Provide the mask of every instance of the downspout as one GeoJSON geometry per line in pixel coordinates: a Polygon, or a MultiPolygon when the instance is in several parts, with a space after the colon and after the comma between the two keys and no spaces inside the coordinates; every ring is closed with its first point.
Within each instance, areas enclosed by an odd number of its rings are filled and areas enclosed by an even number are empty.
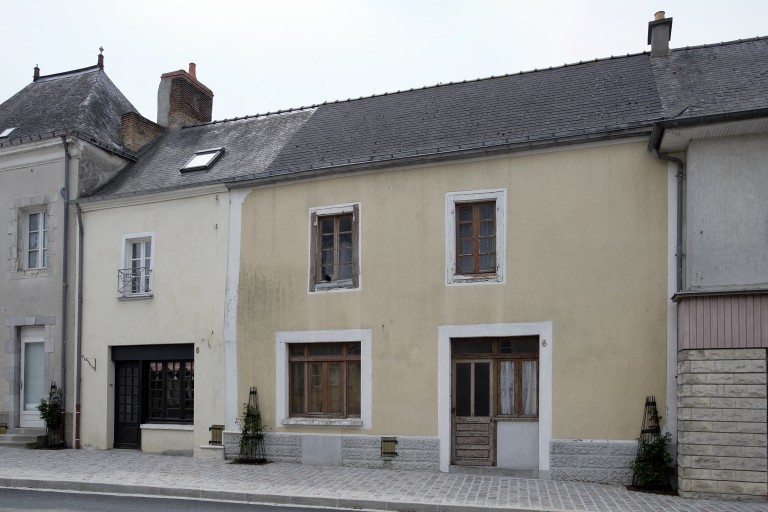
{"type": "Polygon", "coordinates": [[[64,202],[63,225],[62,273],[61,308],[61,367],[60,371],[61,379],[61,390],[64,397],[64,410],[66,410],[66,346],[67,322],[68,275],[69,211],[69,193],[70,155],[66,135],[61,136],[63,144],[65,156],[64,167],[64,185],[60,193],[64,202]]]}
{"type": "Polygon", "coordinates": [[[677,180],[676,231],[676,291],[680,292],[683,288],[683,259],[684,255],[683,250],[683,190],[685,173],[684,172],[684,164],[682,160],[663,153],[659,153],[657,148],[651,147],[652,154],[657,158],[674,163],[678,169],[676,176],[677,180]]]}
{"type": "Polygon", "coordinates": [[[81,366],[82,328],[82,301],[83,279],[83,245],[84,233],[82,217],[82,212],[79,204],[75,203],[78,222],[77,284],[77,311],[75,361],[75,377],[74,381],[75,395],[74,432],[75,437],[74,444],[74,449],[80,449],[80,406],[81,386],[80,382],[81,366]]]}

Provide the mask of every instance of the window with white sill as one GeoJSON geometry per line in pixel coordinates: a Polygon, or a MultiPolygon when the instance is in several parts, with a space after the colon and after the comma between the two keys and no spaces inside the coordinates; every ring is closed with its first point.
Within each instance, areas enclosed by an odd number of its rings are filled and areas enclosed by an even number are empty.
{"type": "Polygon", "coordinates": [[[122,298],[151,296],[153,292],[154,245],[154,232],[123,234],[122,245],[121,266],[118,270],[118,293],[122,298]]]}

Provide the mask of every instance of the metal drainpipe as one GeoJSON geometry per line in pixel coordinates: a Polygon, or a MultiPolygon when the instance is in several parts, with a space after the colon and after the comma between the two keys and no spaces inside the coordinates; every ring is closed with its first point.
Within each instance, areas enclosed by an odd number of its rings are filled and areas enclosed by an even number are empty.
{"type": "Polygon", "coordinates": [[[82,318],[82,300],[83,278],[83,244],[84,234],[82,216],[80,205],[76,204],[76,210],[78,222],[78,256],[77,266],[78,270],[77,275],[77,311],[75,365],[75,399],[74,430],[75,438],[74,449],[80,449],[80,403],[81,387],[80,383],[81,367],[82,318]]]}
{"type": "Polygon", "coordinates": [[[66,411],[66,350],[67,316],[68,276],[68,245],[69,239],[68,235],[69,223],[69,167],[70,155],[67,140],[67,135],[61,136],[63,144],[65,156],[64,169],[64,186],[60,192],[64,202],[63,227],[62,268],[61,314],[61,390],[64,397],[64,408],[66,411]]]}
{"type": "Polygon", "coordinates": [[[679,293],[683,288],[683,221],[682,217],[683,213],[683,202],[684,164],[681,159],[661,153],[655,148],[650,148],[654,157],[674,163],[678,167],[678,171],[676,175],[677,181],[677,204],[676,227],[677,231],[676,236],[676,289],[679,293]]]}

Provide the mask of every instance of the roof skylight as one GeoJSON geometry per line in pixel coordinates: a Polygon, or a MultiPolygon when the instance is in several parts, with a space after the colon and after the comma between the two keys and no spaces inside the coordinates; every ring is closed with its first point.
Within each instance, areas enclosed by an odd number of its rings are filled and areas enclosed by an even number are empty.
{"type": "Polygon", "coordinates": [[[2,133],[0,133],[0,138],[4,138],[9,136],[16,128],[17,127],[11,127],[13,128],[8,128],[2,131],[2,133]]]}
{"type": "Polygon", "coordinates": [[[218,148],[214,148],[197,151],[193,157],[181,168],[182,172],[206,169],[210,168],[213,164],[221,155],[224,151],[223,146],[218,148]]]}

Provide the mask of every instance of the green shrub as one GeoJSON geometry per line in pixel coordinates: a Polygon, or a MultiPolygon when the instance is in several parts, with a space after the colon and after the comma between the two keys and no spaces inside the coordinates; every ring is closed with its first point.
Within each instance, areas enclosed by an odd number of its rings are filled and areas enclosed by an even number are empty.
{"type": "Polygon", "coordinates": [[[652,440],[638,439],[638,453],[635,460],[629,465],[634,475],[633,481],[637,485],[643,487],[668,487],[670,484],[669,479],[674,469],[671,465],[672,457],[667,450],[667,446],[671,441],[671,434],[667,432],[664,436],[658,436],[652,440]]]}

